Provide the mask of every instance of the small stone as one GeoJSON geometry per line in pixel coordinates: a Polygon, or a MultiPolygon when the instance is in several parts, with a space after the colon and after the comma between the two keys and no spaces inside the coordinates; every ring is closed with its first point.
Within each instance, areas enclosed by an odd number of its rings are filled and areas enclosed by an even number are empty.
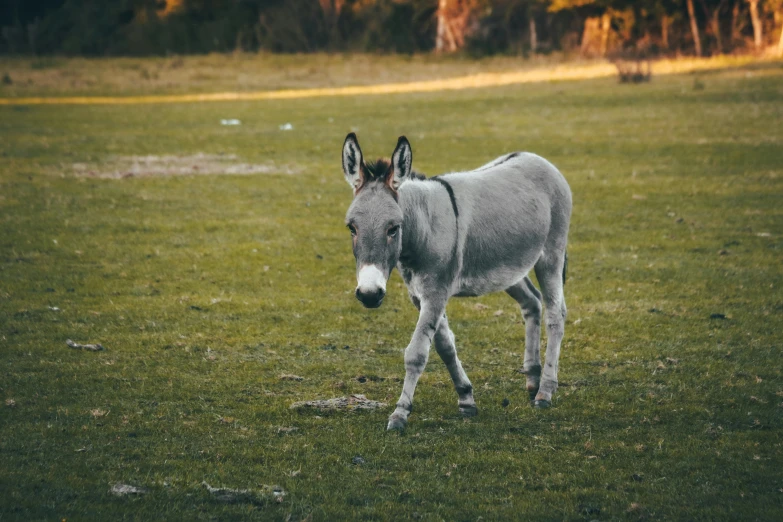
{"type": "Polygon", "coordinates": [[[122,484],[117,483],[111,487],[110,492],[116,496],[137,495],[144,494],[148,491],[144,488],[130,485],[122,484]]]}
{"type": "Polygon", "coordinates": [[[504,398],[501,403],[501,405],[504,409],[505,408],[509,406],[510,402],[508,398],[504,398]]]}
{"type": "Polygon", "coordinates": [[[352,458],[352,464],[357,465],[362,465],[366,462],[364,458],[358,455],[352,458]]]}

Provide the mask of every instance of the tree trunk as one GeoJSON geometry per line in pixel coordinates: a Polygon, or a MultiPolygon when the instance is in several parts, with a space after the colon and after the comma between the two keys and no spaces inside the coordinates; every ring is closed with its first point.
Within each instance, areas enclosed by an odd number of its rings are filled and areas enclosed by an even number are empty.
{"type": "Polygon", "coordinates": [[[779,57],[783,57],[783,28],[781,28],[781,32],[777,53],[779,57]]]}
{"type": "Polygon", "coordinates": [[[758,6],[759,0],[748,0],[750,7],[751,20],[753,28],[754,34],[754,44],[757,51],[761,49],[763,43],[762,28],[762,23],[759,14],[758,10],[758,6]]]}
{"type": "Polygon", "coordinates": [[[667,15],[663,15],[661,18],[661,29],[662,47],[668,50],[669,46],[669,29],[671,22],[671,18],[667,15]]]}
{"type": "Polygon", "coordinates": [[[531,13],[529,17],[529,22],[530,42],[531,52],[535,53],[537,50],[537,36],[535,20],[534,16],[531,13]]]}
{"type": "Polygon", "coordinates": [[[587,17],[584,22],[584,26],[580,51],[583,56],[594,56],[598,50],[595,42],[598,36],[600,25],[600,20],[596,17],[587,17]]]}
{"type": "Polygon", "coordinates": [[[436,16],[437,18],[437,29],[435,50],[439,53],[446,52],[450,52],[456,50],[455,43],[450,33],[447,13],[448,7],[448,0],[439,0],[439,2],[436,16]]]}
{"type": "Polygon", "coordinates": [[[732,10],[731,27],[730,40],[729,44],[732,48],[739,39],[740,37],[739,21],[739,17],[741,5],[742,0],[736,0],[733,6],[732,10]]]}
{"type": "Polygon", "coordinates": [[[722,10],[726,0],[720,0],[713,10],[711,12],[704,0],[700,0],[704,13],[710,25],[711,30],[715,38],[718,53],[723,54],[723,46],[720,25],[720,13],[722,10]]]}
{"type": "Polygon", "coordinates": [[[712,23],[714,35],[716,39],[716,43],[717,49],[719,54],[723,54],[724,50],[722,40],[720,26],[719,11],[717,8],[712,15],[712,23]]]}
{"type": "Polygon", "coordinates": [[[437,21],[436,48],[436,52],[451,52],[456,51],[464,46],[467,37],[469,36],[472,29],[471,23],[474,19],[474,7],[473,3],[467,0],[439,0],[436,17],[437,21]]]}
{"type": "Polygon", "coordinates": [[[702,56],[702,49],[699,32],[697,21],[695,17],[694,7],[693,0],[687,0],[687,7],[690,20],[690,24],[695,46],[696,56],[702,56]]]}
{"type": "MultiPolygon", "coordinates": [[[[781,32],[779,41],[778,46],[777,53],[779,57],[783,57],[783,23],[782,24],[781,22],[781,32]]],[[[780,13],[778,13],[779,17],[781,20],[782,23],[783,22],[783,7],[780,13]]],[[[778,16],[775,17],[778,18],[778,16]]]]}
{"type": "Polygon", "coordinates": [[[606,56],[607,50],[609,33],[611,28],[611,16],[609,13],[605,13],[601,19],[601,37],[600,56],[606,56]]]}
{"type": "Polygon", "coordinates": [[[330,44],[334,39],[335,34],[337,30],[337,25],[345,0],[319,0],[327,30],[329,40],[330,44]]]}

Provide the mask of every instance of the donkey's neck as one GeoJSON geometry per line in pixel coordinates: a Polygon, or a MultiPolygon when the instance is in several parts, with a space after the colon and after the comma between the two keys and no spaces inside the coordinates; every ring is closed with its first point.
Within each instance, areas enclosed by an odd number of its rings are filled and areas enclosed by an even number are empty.
{"type": "Polygon", "coordinates": [[[449,194],[442,184],[429,180],[414,179],[402,184],[399,193],[399,201],[403,214],[403,241],[400,262],[407,268],[416,271],[431,263],[448,261],[453,255],[457,237],[457,226],[449,194]]]}

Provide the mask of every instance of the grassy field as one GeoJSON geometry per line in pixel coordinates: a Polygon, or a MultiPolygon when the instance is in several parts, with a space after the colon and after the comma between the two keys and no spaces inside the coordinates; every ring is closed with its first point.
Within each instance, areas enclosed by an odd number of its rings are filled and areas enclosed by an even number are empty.
{"type": "MultiPolygon", "coordinates": [[[[220,519],[621,520],[781,520],[783,511],[783,62],[766,62],[695,75],[669,75],[638,86],[618,85],[613,78],[439,93],[202,104],[0,107],[0,520],[220,519]],[[575,193],[566,295],[569,313],[560,367],[561,387],[550,410],[530,409],[521,374],[524,328],[517,305],[504,294],[452,301],[448,311],[460,356],[476,390],[479,417],[462,420],[447,371],[434,353],[419,385],[407,432],[386,434],[385,422],[401,389],[403,350],[417,317],[396,272],[383,308],[365,311],[352,295],[355,279],[349,236],[342,219],[351,198],[338,159],[348,131],[357,131],[366,156],[389,155],[400,133],[412,140],[415,168],[428,174],[475,167],[507,151],[529,150],[551,159],[564,173],[575,193]],[[303,413],[289,408],[294,401],[343,396],[355,392],[391,405],[376,412],[303,413]],[[223,503],[202,485],[260,491],[223,503]],[[146,488],[146,494],[118,497],[109,492],[116,483],[146,488]],[[95,353],[67,348],[66,339],[105,346],[95,353]],[[274,497],[263,486],[280,486],[286,495],[274,497]],[[239,118],[242,125],[221,126],[226,118],[239,118]]],[[[134,84],[90,88],[54,83],[42,89],[11,84],[0,96],[143,93],[134,84]]],[[[49,63],[64,74],[74,63],[112,71],[127,61],[49,63]]],[[[408,77],[410,60],[386,58],[389,78],[408,77]]],[[[482,63],[463,62],[460,68],[453,74],[482,71],[482,63]]],[[[187,59],[181,69],[193,77],[204,73],[187,59]]],[[[271,58],[263,58],[271,76],[279,73],[271,58]]],[[[307,57],[293,57],[297,67],[308,67],[307,57]]],[[[145,69],[160,62],[136,60],[145,69]]]]}

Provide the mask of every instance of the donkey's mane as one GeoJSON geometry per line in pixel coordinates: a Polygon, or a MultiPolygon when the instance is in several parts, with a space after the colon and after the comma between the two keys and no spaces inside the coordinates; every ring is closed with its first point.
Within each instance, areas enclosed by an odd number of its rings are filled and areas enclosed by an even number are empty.
{"type": "MultiPolygon", "coordinates": [[[[367,178],[366,181],[378,181],[385,182],[392,171],[392,164],[390,160],[386,158],[380,158],[374,161],[365,162],[364,167],[365,174],[367,178]]],[[[415,171],[411,171],[411,177],[415,179],[423,180],[427,177],[415,171]]]]}

